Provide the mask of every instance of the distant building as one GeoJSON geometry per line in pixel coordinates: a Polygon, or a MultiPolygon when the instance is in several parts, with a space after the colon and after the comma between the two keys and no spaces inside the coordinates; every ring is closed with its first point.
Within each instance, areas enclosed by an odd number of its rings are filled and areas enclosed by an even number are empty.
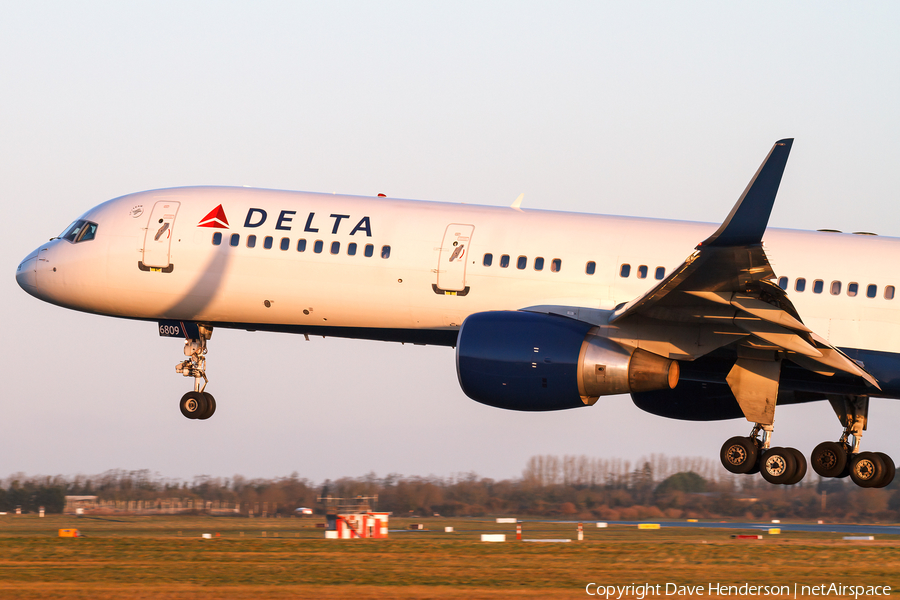
{"type": "Polygon", "coordinates": [[[98,496],[94,495],[80,495],[78,496],[65,496],[65,503],[64,514],[81,514],[86,510],[97,508],[98,504],[97,503],[98,496]]]}

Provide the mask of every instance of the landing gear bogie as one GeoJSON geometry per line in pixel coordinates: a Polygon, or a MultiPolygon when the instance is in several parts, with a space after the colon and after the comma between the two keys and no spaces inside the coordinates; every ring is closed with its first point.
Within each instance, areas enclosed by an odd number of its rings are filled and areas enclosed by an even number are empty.
{"type": "Polygon", "coordinates": [[[732,473],[741,474],[752,474],[761,473],[763,478],[774,484],[792,485],[802,481],[807,471],[807,462],[803,454],[793,448],[768,447],[772,429],[771,425],[756,424],[748,437],[737,436],[727,440],[720,450],[720,459],[724,467],[732,473]],[[762,431],[762,439],[756,436],[762,431]]]}

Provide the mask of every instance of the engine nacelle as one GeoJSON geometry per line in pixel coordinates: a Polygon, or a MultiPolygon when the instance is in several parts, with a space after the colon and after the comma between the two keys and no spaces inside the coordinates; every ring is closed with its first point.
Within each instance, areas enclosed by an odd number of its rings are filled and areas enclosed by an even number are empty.
{"type": "Polygon", "coordinates": [[[593,404],[602,395],[648,391],[674,388],[678,381],[679,369],[677,362],[640,349],[626,347],[592,332],[593,326],[584,322],[559,316],[527,312],[499,311],[472,314],[465,320],[460,330],[457,346],[457,372],[461,387],[467,396],[479,402],[500,408],[528,411],[545,411],[572,408],[593,404]]]}

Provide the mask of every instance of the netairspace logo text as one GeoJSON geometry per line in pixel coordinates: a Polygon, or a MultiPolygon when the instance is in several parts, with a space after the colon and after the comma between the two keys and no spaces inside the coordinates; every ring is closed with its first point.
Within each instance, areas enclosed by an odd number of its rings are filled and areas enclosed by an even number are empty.
{"type": "Polygon", "coordinates": [[[852,585],[837,583],[825,583],[817,585],[803,585],[795,583],[791,585],[756,585],[747,583],[736,585],[712,583],[705,585],[679,585],[674,583],[652,584],[606,585],[592,582],[586,585],[585,590],[589,596],[603,597],[607,600],[620,600],[631,599],[640,600],[657,597],[693,597],[698,596],[709,597],[728,596],[797,598],[801,596],[840,596],[858,598],[891,596],[891,586],[885,585],[872,586],[852,585]]]}

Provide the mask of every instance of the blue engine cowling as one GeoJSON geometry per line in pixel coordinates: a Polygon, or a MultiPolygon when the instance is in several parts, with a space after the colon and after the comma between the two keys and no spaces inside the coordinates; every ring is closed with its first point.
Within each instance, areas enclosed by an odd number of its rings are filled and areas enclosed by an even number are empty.
{"type": "Polygon", "coordinates": [[[592,324],[554,315],[525,312],[498,311],[478,313],[468,316],[460,329],[457,346],[457,372],[460,384],[466,395],[479,402],[501,408],[526,411],[544,411],[568,409],[593,404],[599,396],[633,391],[673,388],[678,380],[678,366],[676,362],[639,349],[627,348],[592,332],[592,324]]]}
{"type": "Polygon", "coordinates": [[[466,318],[460,330],[457,345],[457,372],[461,388],[467,396],[479,402],[501,408],[528,411],[543,411],[567,409],[586,405],[581,400],[577,383],[577,364],[582,343],[592,326],[583,322],[562,317],[536,313],[499,311],[473,314],[466,318]]]}

